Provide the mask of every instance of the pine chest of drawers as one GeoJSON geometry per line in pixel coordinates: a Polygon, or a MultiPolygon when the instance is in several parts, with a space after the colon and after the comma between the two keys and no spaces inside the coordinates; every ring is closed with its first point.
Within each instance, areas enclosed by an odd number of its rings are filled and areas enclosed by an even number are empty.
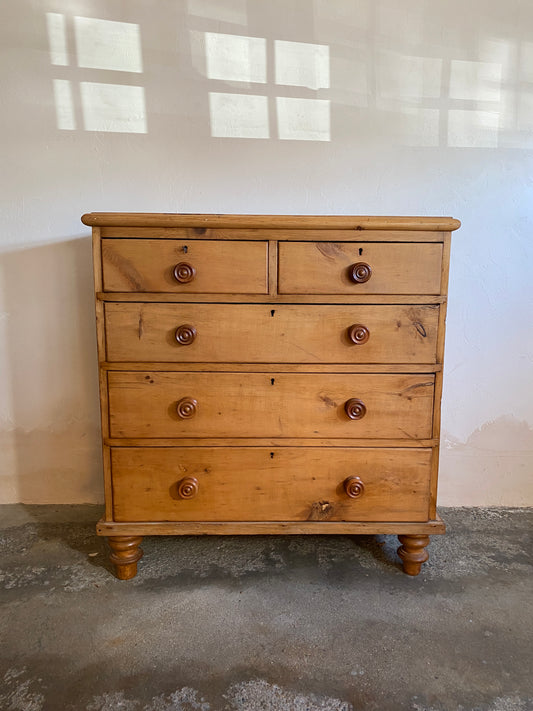
{"type": "Polygon", "coordinates": [[[193,534],[388,533],[399,535],[404,572],[415,576],[427,558],[428,535],[445,532],[436,510],[440,409],[450,235],[461,223],[451,218],[409,218],[89,213],[81,219],[93,228],[94,259],[106,510],[96,532],[108,537],[118,578],[127,579],[136,575],[143,535],[193,534]]]}

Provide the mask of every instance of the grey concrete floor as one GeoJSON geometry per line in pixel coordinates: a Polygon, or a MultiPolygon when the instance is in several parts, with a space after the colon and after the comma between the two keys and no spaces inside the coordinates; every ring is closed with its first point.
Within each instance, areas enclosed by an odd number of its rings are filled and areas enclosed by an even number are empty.
{"type": "Polygon", "coordinates": [[[104,542],[93,534],[101,509],[89,506],[18,506],[0,506],[0,710],[5,711],[322,711],[468,711],[527,711],[533,708],[533,510],[451,509],[440,511],[448,524],[448,535],[432,537],[430,561],[416,579],[403,574],[395,552],[397,544],[393,536],[222,537],[146,538],[138,578],[123,583],[110,574],[104,542]]]}

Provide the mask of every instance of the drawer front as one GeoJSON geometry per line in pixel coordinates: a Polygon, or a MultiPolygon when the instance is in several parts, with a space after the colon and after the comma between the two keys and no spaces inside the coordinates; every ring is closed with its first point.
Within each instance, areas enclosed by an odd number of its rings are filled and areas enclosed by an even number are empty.
{"type": "Polygon", "coordinates": [[[111,451],[114,520],[119,521],[367,521],[425,521],[428,517],[431,449],[287,448],[198,448],[194,447],[156,448],[116,448],[111,451]]]}
{"type": "Polygon", "coordinates": [[[360,306],[268,305],[106,303],[107,357],[109,361],[174,362],[321,363],[435,363],[439,306],[360,306]]]}
{"type": "Polygon", "coordinates": [[[409,438],[431,438],[434,382],[434,375],[384,375],[255,373],[123,372],[108,372],[110,427],[111,437],[151,438],[194,437],[262,437],[409,438]]]}
{"type": "Polygon", "coordinates": [[[239,241],[143,239],[102,239],[103,286],[105,291],[118,292],[222,293],[264,294],[268,292],[268,243],[259,241],[239,241]]]}
{"type": "Polygon", "coordinates": [[[331,242],[279,242],[279,294],[417,294],[438,295],[441,289],[442,243],[399,243],[331,242]]]}

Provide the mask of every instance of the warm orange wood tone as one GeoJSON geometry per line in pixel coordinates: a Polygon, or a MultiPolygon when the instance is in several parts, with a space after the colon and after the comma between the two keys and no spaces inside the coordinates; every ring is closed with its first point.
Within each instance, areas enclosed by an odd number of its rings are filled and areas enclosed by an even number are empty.
{"type": "Polygon", "coordinates": [[[259,295],[251,294],[244,296],[240,294],[211,294],[148,292],[143,292],[141,297],[139,293],[115,292],[98,292],[97,299],[103,301],[123,302],[188,303],[232,303],[291,304],[322,304],[326,302],[330,304],[397,304],[418,305],[440,304],[445,302],[446,298],[439,295],[412,295],[346,294],[340,295],[332,294],[327,296],[314,294],[304,295],[281,295],[277,294],[259,295]]]}
{"type": "Polygon", "coordinates": [[[142,536],[117,536],[109,539],[109,544],[112,550],[110,557],[110,561],[115,565],[116,574],[119,579],[126,580],[133,578],[137,573],[137,563],[143,555],[143,551],[138,547],[142,541],[142,536]]]}
{"type": "Polygon", "coordinates": [[[177,227],[192,228],[196,237],[202,237],[209,228],[242,228],[275,230],[282,229],[294,229],[298,231],[305,229],[381,230],[450,231],[458,229],[461,224],[459,220],[449,217],[329,216],[289,215],[250,215],[139,213],[122,213],[118,212],[104,213],[93,212],[83,215],[81,219],[84,224],[92,226],[116,226],[120,228],[135,227],[168,228],[177,227]]]}
{"type": "Polygon", "coordinates": [[[398,554],[402,561],[404,570],[408,575],[415,576],[419,574],[422,564],[428,560],[429,556],[425,548],[429,543],[429,537],[426,535],[398,535],[399,540],[402,545],[398,549],[398,554]]]}
{"type": "Polygon", "coordinates": [[[401,522],[385,521],[357,522],[313,521],[299,522],[295,521],[273,522],[244,521],[234,522],[163,522],[159,521],[141,522],[131,522],[99,521],[96,527],[98,535],[114,536],[138,534],[143,536],[150,535],[261,535],[276,534],[291,535],[314,534],[328,535],[379,534],[398,534],[429,535],[445,533],[445,526],[441,518],[437,515],[436,519],[431,519],[424,522],[401,522]]]}
{"type": "Polygon", "coordinates": [[[118,240],[102,239],[103,287],[106,292],[159,292],[268,294],[268,242],[242,242],[237,243],[207,240],[130,240],[124,239],[118,240]]]}
{"type": "Polygon", "coordinates": [[[397,244],[367,243],[363,241],[348,243],[324,242],[309,243],[297,242],[279,242],[279,294],[439,294],[441,281],[442,244],[397,244]]]}
{"type": "Polygon", "coordinates": [[[107,353],[108,361],[181,362],[336,363],[435,363],[439,306],[382,306],[278,305],[272,308],[268,305],[105,303],[107,353]]]}
{"type": "Polygon", "coordinates": [[[434,375],[380,375],[253,373],[195,373],[127,372],[108,372],[111,437],[293,437],[426,438],[431,436],[434,375]],[[346,404],[351,398],[364,402],[366,413],[361,419],[352,419],[345,411],[346,404]],[[189,416],[177,415],[176,408],[184,398],[196,401],[189,416]]]}
{"type": "Polygon", "coordinates": [[[116,521],[148,521],[156,519],[174,521],[227,521],[246,520],[269,521],[388,521],[426,521],[429,496],[429,475],[431,449],[375,449],[279,448],[183,448],[117,448],[112,450],[114,517],[116,521]],[[346,492],[345,479],[358,476],[365,492],[358,496],[346,492]],[[184,499],[179,492],[185,477],[196,482],[194,497],[184,499]]]}
{"type": "Polygon", "coordinates": [[[104,463],[106,512],[96,531],[109,538],[118,578],[129,579],[136,574],[142,535],[239,534],[397,534],[400,539],[399,557],[407,574],[417,575],[426,559],[429,536],[446,530],[436,511],[444,338],[451,232],[461,225],[454,218],[331,216],[287,216],[90,213],[81,219],[92,226],[104,463]]]}

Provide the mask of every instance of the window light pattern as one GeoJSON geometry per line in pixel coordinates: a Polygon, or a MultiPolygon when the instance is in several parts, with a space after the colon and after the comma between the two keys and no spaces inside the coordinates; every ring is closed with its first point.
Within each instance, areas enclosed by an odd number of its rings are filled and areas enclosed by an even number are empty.
{"type": "Polygon", "coordinates": [[[144,87],[134,83],[119,83],[115,80],[108,81],[115,71],[135,75],[143,72],[140,31],[138,24],[53,13],[46,13],[51,65],[57,67],[57,77],[53,79],[53,92],[58,130],[75,130],[81,122],[86,131],[133,133],[147,133],[147,127],[144,87]],[[83,69],[103,71],[102,81],[81,81],[83,69]]]}

